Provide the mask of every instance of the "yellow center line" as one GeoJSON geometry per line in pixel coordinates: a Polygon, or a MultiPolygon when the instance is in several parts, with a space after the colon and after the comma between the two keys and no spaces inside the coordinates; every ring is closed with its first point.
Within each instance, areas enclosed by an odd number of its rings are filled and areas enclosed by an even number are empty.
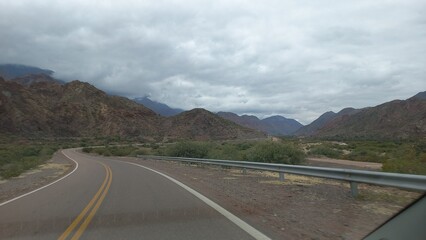
{"type": "Polygon", "coordinates": [[[109,166],[108,168],[109,173],[110,171],[110,176],[107,187],[105,189],[102,195],[92,210],[75,234],[71,239],[72,240],[78,240],[85,230],[89,224],[96,213],[98,209],[102,203],[110,187],[112,180],[112,172],[109,166]]]}
{"type": "MultiPolygon", "coordinates": [[[[112,172],[109,167],[102,163],[101,163],[105,169],[106,171],[106,175],[104,180],[101,186],[95,195],[88,204],[83,210],[70,225],[58,239],[59,240],[65,240],[78,225],[87,213],[92,207],[96,202],[98,200],[97,205],[96,203],[95,207],[100,204],[103,200],[111,184],[112,178],[112,172]],[[98,197],[102,194],[101,198],[98,197]],[[108,181],[108,187],[107,185],[106,187],[107,183],[108,181]]],[[[90,214],[92,214],[93,210],[92,211],[90,214]]],[[[79,231],[82,228],[80,227],[79,231]]],[[[96,209],[100,207],[98,206],[98,207],[96,209]]]]}

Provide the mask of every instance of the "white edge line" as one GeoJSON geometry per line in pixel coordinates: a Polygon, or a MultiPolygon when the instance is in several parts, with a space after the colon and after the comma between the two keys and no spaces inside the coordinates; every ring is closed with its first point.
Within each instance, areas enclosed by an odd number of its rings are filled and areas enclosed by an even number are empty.
{"type": "Polygon", "coordinates": [[[79,164],[73,159],[64,153],[62,149],[61,153],[76,164],[75,168],[71,172],[59,179],[46,185],[34,190],[19,196],[12,199],[6,201],[2,203],[0,203],[0,207],[12,202],[19,199],[24,197],[41,190],[54,184],[66,178],[75,172],[78,168],[79,164]]]}
{"type": "Polygon", "coordinates": [[[155,170],[132,162],[120,161],[125,163],[134,165],[149,170],[158,174],[164,177],[178,185],[186,190],[198,198],[217,211],[227,218],[250,235],[256,239],[263,240],[269,240],[271,239],[247,223],[228,211],[219,205],[203,195],[195,190],[191,188],[179,181],[167,175],[155,170]]]}

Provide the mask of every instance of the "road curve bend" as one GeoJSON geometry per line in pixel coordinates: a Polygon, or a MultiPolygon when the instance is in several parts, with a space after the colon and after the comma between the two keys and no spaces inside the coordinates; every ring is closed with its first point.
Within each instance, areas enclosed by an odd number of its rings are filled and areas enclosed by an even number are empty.
{"type": "Polygon", "coordinates": [[[68,175],[44,187],[4,203],[0,204],[0,239],[136,239],[265,239],[269,238],[205,197],[179,182],[163,174],[143,166],[101,157],[84,154],[73,148],[61,151],[65,156],[76,162],[76,168],[68,175]]]}

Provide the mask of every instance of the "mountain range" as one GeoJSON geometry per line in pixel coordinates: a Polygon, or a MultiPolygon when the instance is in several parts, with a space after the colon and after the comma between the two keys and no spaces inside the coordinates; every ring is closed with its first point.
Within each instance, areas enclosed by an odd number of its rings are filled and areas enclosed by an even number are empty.
{"type": "Polygon", "coordinates": [[[27,137],[80,137],[117,136],[136,137],[148,139],[200,139],[204,140],[213,139],[261,138],[266,136],[257,131],[240,126],[205,110],[197,109],[168,118],[163,117],[142,105],[123,97],[109,95],[88,83],[77,81],[62,84],[52,81],[35,82],[29,85],[24,85],[12,80],[6,81],[0,77],[0,134],[27,137]]]}
{"type": "Polygon", "coordinates": [[[419,138],[426,138],[426,92],[421,92],[410,98],[405,100],[396,100],[384,103],[377,106],[360,109],[356,109],[350,108],[344,109],[338,113],[328,112],[322,115],[310,124],[299,129],[295,134],[299,136],[308,136],[334,138],[355,138],[378,139],[396,139],[419,138]]]}
{"type": "Polygon", "coordinates": [[[17,64],[0,64],[0,76],[1,76],[6,80],[8,80],[32,74],[41,74],[46,75],[51,77],[54,72],[54,71],[47,69],[43,69],[36,67],[17,64]]]}
{"type": "Polygon", "coordinates": [[[155,112],[160,115],[165,117],[174,116],[185,111],[185,110],[177,108],[172,108],[167,105],[166,104],[151,100],[149,97],[138,97],[140,98],[135,98],[132,100],[147,107],[155,112]]]}
{"type": "Polygon", "coordinates": [[[426,134],[426,92],[420,92],[407,100],[395,100],[375,106],[360,109],[346,108],[338,112],[326,112],[310,124],[303,126],[295,120],[279,116],[275,116],[260,120],[254,116],[245,115],[241,116],[228,112],[221,112],[214,114],[203,109],[196,109],[185,112],[181,109],[173,109],[166,105],[152,100],[147,97],[130,100],[126,98],[109,95],[86,82],[74,81],[66,83],[52,77],[53,71],[39,68],[13,64],[2,64],[0,70],[0,101],[0,134],[5,134],[38,137],[59,136],[63,137],[86,136],[135,136],[159,139],[210,139],[253,138],[266,137],[262,132],[272,135],[288,135],[339,138],[425,138],[426,134]]]}
{"type": "Polygon", "coordinates": [[[217,115],[234,122],[242,126],[258,130],[266,133],[270,135],[278,136],[291,135],[303,126],[302,124],[297,121],[293,119],[289,119],[281,116],[274,116],[266,118],[261,120],[255,116],[249,115],[244,115],[240,116],[234,113],[230,112],[218,112],[217,115]]]}

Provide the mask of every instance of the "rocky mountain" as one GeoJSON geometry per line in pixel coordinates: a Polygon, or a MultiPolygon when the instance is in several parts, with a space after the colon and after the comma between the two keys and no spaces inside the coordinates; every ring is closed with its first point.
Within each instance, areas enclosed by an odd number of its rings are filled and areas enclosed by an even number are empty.
{"type": "Polygon", "coordinates": [[[169,116],[173,116],[183,112],[185,111],[183,109],[173,108],[172,108],[165,104],[155,101],[154,101],[147,97],[142,97],[138,98],[135,98],[132,100],[147,107],[155,112],[160,115],[168,117],[169,116]]]}
{"type": "Polygon", "coordinates": [[[414,97],[412,97],[408,99],[413,99],[426,100],[426,91],[422,91],[424,92],[420,92],[413,96],[414,97]]]}
{"type": "Polygon", "coordinates": [[[220,139],[262,136],[258,132],[238,126],[211,113],[199,109],[184,113],[169,119],[160,116],[151,110],[124,97],[111,96],[87,83],[78,81],[73,81],[62,85],[55,82],[42,81],[25,86],[15,81],[6,81],[0,77],[0,134],[27,137],[54,137],[115,136],[138,137],[161,139],[163,138],[220,139]]]}
{"type": "Polygon", "coordinates": [[[282,116],[272,116],[261,120],[261,122],[265,124],[267,129],[267,132],[272,135],[293,135],[296,131],[302,127],[303,127],[303,125],[297,121],[293,119],[289,119],[282,116]]]}
{"type": "Polygon", "coordinates": [[[6,80],[8,80],[32,74],[43,74],[49,76],[50,76],[55,72],[47,69],[43,69],[35,67],[23,65],[15,64],[1,64],[0,67],[0,76],[1,76],[6,80]]]}
{"type": "Polygon", "coordinates": [[[329,123],[334,121],[338,121],[338,119],[344,118],[348,116],[356,113],[360,111],[359,109],[350,108],[346,108],[344,109],[343,109],[337,113],[330,111],[323,114],[317,119],[315,120],[311,123],[307,125],[302,127],[295,132],[295,135],[302,136],[311,136],[317,134],[318,130],[322,128],[329,123]]]}
{"type": "Polygon", "coordinates": [[[341,115],[330,119],[324,124],[310,135],[318,137],[332,137],[355,138],[384,139],[395,139],[422,138],[426,138],[426,108],[425,91],[405,100],[396,100],[373,107],[349,111],[341,115]]]}
{"type": "Polygon", "coordinates": [[[166,119],[163,125],[164,129],[168,129],[168,133],[164,134],[170,138],[180,138],[201,140],[212,139],[226,139],[257,138],[262,138],[266,137],[264,133],[247,128],[241,126],[231,121],[222,118],[204,109],[197,108],[189,111],[184,112],[172,117],[166,119]]]}
{"type": "Polygon", "coordinates": [[[240,125],[245,127],[255,129],[267,133],[271,135],[279,136],[286,135],[292,135],[296,131],[303,126],[303,125],[293,119],[288,119],[284,117],[280,116],[274,116],[266,118],[261,120],[255,116],[248,115],[244,115],[240,116],[234,113],[228,112],[218,112],[217,115],[221,116],[221,117],[234,122],[240,125]]]}
{"type": "Polygon", "coordinates": [[[156,135],[158,131],[158,123],[162,120],[152,111],[123,97],[110,96],[87,83],[75,81],[62,85],[51,82],[39,82],[27,87],[12,81],[0,81],[1,94],[0,99],[0,128],[2,132],[15,135],[39,137],[58,136],[63,137],[125,135],[133,136],[146,135],[156,135]]]}

